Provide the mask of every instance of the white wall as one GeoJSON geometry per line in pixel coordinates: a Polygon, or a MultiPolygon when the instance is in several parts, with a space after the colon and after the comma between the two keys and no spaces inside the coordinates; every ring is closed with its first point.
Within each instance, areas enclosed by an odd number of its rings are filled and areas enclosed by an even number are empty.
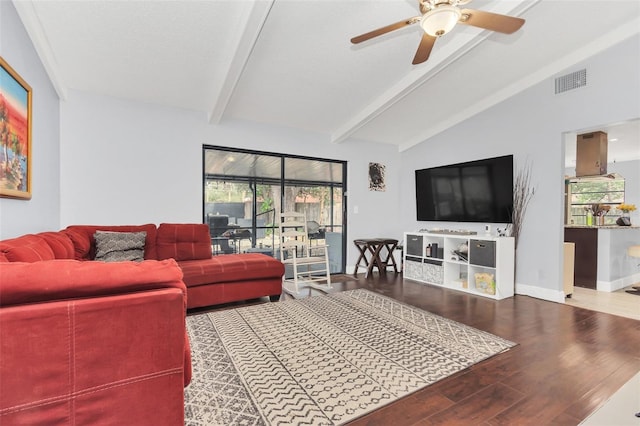
{"type": "Polygon", "coordinates": [[[332,144],[322,135],[240,121],[226,121],[219,125],[209,125],[204,115],[191,111],[146,104],[71,91],[69,99],[61,105],[61,227],[73,224],[124,224],[202,221],[202,144],[216,145],[309,156],[348,161],[348,265],[355,263],[355,248],[351,242],[354,238],[386,236],[400,238],[403,227],[395,219],[399,214],[399,154],[394,146],[353,141],[342,144],[332,144]],[[378,162],[386,165],[387,192],[368,191],[368,162],[378,162]],[[357,205],[359,214],[352,213],[357,205]]]}
{"type": "Polygon", "coordinates": [[[5,198],[0,199],[0,239],[10,238],[24,234],[46,230],[57,229],[59,222],[59,108],[58,98],[11,1],[0,1],[0,54],[5,60],[32,88],[32,200],[9,199],[5,198]]]}
{"type": "MultiPolygon", "coordinates": [[[[617,173],[625,178],[625,204],[633,204],[640,208],[640,160],[636,161],[621,161],[613,163],[609,163],[607,170],[610,173],[617,173]]],[[[632,224],[640,224],[640,209],[638,209],[630,213],[632,224]]],[[[608,214],[619,214],[619,211],[613,211],[608,214]]]]}
{"type": "Polygon", "coordinates": [[[408,230],[443,226],[473,229],[467,224],[442,224],[415,221],[414,169],[501,155],[512,154],[518,166],[528,161],[532,166],[532,179],[536,192],[527,211],[517,252],[516,292],[558,302],[564,300],[561,281],[563,228],[563,198],[564,166],[563,133],[610,123],[626,121],[640,116],[640,38],[636,36],[560,74],[587,68],[588,86],[559,95],[553,95],[553,79],[549,79],[482,113],[402,153],[401,202],[405,208],[402,213],[402,221],[408,230]]]}
{"type": "MultiPolygon", "coordinates": [[[[640,160],[634,161],[621,161],[608,164],[607,169],[608,173],[616,173],[625,178],[625,204],[633,204],[640,207],[640,160]]],[[[630,213],[632,224],[640,224],[640,210],[635,211],[630,213]]],[[[620,211],[615,211],[608,212],[610,214],[619,215],[620,211]]]]}

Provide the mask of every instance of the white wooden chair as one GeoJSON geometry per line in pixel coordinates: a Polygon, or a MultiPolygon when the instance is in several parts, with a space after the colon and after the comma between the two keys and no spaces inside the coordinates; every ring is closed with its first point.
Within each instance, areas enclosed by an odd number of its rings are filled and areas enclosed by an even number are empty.
{"type": "Polygon", "coordinates": [[[304,213],[290,212],[280,213],[279,235],[280,241],[280,259],[286,267],[290,265],[292,272],[292,277],[287,277],[287,271],[283,279],[283,290],[295,297],[304,288],[312,288],[322,291],[331,290],[331,283],[328,252],[328,246],[320,244],[309,245],[309,240],[306,217],[304,213]]]}

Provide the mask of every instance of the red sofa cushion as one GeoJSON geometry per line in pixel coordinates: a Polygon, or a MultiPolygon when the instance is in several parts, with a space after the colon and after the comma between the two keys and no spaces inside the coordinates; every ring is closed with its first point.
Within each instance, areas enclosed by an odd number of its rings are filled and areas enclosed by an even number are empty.
{"type": "Polygon", "coordinates": [[[184,274],[183,280],[187,287],[217,283],[222,283],[238,281],[249,281],[253,279],[259,280],[269,278],[280,278],[284,273],[284,265],[279,261],[269,256],[256,253],[246,253],[244,254],[232,254],[215,256],[209,259],[203,260],[187,260],[178,262],[184,274]]]}
{"type": "Polygon", "coordinates": [[[33,234],[27,234],[17,238],[0,241],[0,250],[10,262],[38,262],[44,260],[51,260],[55,259],[54,252],[43,238],[33,234]]]}
{"type": "Polygon", "coordinates": [[[63,232],[42,232],[35,235],[43,238],[52,250],[56,259],[74,259],[75,255],[75,251],[73,243],[70,237],[63,232]]]}
{"type": "Polygon", "coordinates": [[[186,308],[186,290],[181,280],[182,272],[174,260],[134,262],[84,262],[66,259],[30,263],[18,262],[0,263],[0,274],[2,281],[0,288],[0,306],[39,302],[55,299],[64,299],[119,294],[129,291],[141,291],[158,288],[173,287],[181,289],[184,295],[184,304],[186,308]]]}
{"type": "Polygon", "coordinates": [[[91,249],[91,239],[86,232],[76,229],[71,229],[67,228],[59,232],[65,233],[70,239],[74,247],[74,259],[79,260],[87,260],[88,254],[91,249]]]}
{"type": "Polygon", "coordinates": [[[157,251],[158,259],[165,259],[172,258],[178,261],[202,259],[208,259],[212,257],[211,240],[208,224],[177,224],[163,223],[158,226],[157,233],[157,251]]]}
{"type": "Polygon", "coordinates": [[[95,240],[93,236],[96,231],[127,232],[146,232],[144,255],[144,259],[157,260],[156,240],[157,230],[155,224],[146,224],[144,225],[128,225],[110,226],[88,225],[72,225],[66,228],[63,232],[67,233],[73,242],[75,250],[75,258],[78,260],[94,260],[96,252],[95,240]]]}

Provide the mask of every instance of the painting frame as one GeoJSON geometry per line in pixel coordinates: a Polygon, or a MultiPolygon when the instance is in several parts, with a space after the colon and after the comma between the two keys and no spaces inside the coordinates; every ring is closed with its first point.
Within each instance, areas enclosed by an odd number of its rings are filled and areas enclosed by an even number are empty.
{"type": "Polygon", "coordinates": [[[31,175],[32,167],[32,88],[0,55],[0,197],[22,199],[29,200],[32,196],[32,179],[31,175]]]}
{"type": "Polygon", "coordinates": [[[368,173],[369,190],[382,192],[386,191],[386,181],[385,183],[386,166],[381,163],[369,162],[368,173]]]}

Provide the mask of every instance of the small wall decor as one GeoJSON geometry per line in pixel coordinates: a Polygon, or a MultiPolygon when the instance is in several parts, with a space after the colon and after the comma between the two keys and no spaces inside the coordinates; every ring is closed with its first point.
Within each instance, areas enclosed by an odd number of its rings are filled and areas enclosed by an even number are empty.
{"type": "Polygon", "coordinates": [[[7,63],[4,59],[0,56],[0,197],[31,199],[31,167],[32,153],[31,149],[32,103],[32,89],[7,63]]]}
{"type": "Polygon", "coordinates": [[[369,191],[386,191],[385,178],[385,165],[378,163],[369,163],[369,191]]]}

